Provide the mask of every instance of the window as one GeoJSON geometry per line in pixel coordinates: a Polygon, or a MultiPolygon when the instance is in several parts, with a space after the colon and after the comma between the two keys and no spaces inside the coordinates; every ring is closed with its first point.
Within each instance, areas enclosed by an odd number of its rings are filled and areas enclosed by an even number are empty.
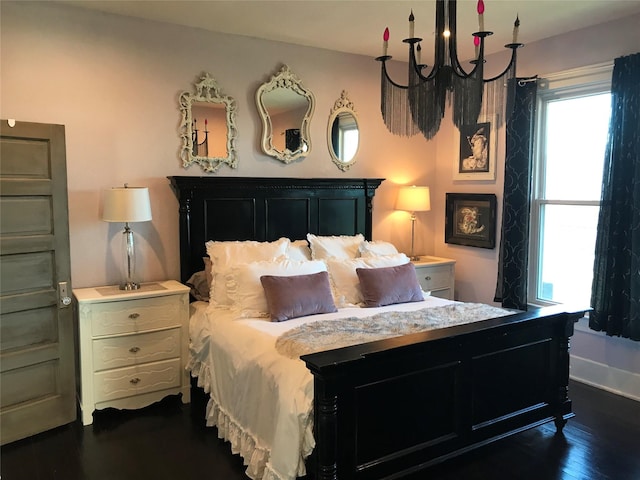
{"type": "Polygon", "coordinates": [[[611,106],[610,91],[611,65],[602,65],[550,77],[541,83],[538,94],[536,145],[532,190],[530,275],[529,284],[529,301],[538,304],[563,303],[575,303],[588,306],[590,302],[595,243],[602,184],[602,177],[611,106]]]}

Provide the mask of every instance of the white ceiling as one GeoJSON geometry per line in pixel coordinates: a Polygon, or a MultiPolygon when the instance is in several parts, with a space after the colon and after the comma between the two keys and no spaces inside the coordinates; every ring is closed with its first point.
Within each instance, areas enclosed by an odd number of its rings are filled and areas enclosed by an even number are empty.
{"type": "MultiPolygon", "coordinates": [[[[400,60],[406,60],[408,47],[401,40],[409,36],[408,17],[412,9],[415,17],[415,36],[423,38],[423,60],[429,61],[433,44],[431,40],[435,27],[435,0],[406,1],[402,0],[296,0],[282,1],[260,0],[207,1],[179,0],[57,0],[64,3],[105,12],[176,24],[219,32],[247,36],[375,57],[382,54],[382,35],[386,26],[390,29],[389,54],[400,60]]],[[[519,41],[526,44],[541,39],[589,26],[640,13],[640,0],[485,0],[485,29],[495,33],[485,41],[486,54],[498,52],[504,45],[511,42],[513,25],[516,15],[520,18],[519,41]]],[[[478,19],[475,0],[458,0],[458,50],[461,59],[473,58],[473,46],[471,33],[478,30],[478,19]],[[462,41],[466,35],[469,41],[462,41]]]]}

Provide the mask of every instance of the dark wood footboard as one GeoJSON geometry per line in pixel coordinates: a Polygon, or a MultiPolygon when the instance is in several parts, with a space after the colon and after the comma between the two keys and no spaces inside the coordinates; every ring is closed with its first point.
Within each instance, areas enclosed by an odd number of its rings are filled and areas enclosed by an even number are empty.
{"type": "Polygon", "coordinates": [[[536,311],[351,347],[302,356],[314,377],[316,448],[307,465],[311,477],[317,479],[386,479],[399,478],[483,445],[553,420],[560,431],[573,414],[568,394],[569,362],[569,341],[575,321],[583,316],[584,311],[565,311],[557,306],[536,311]]]}

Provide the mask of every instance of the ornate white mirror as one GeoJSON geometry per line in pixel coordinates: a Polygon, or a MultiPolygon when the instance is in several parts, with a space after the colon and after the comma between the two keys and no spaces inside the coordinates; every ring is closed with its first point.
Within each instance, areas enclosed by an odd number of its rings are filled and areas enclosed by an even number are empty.
{"type": "Polygon", "coordinates": [[[268,81],[260,86],[256,93],[257,108],[262,120],[263,127],[261,144],[264,153],[274,157],[287,164],[301,157],[308,155],[311,151],[311,142],[309,130],[310,123],[315,107],[315,102],[313,94],[302,86],[301,82],[295,74],[291,72],[288,66],[284,65],[279,72],[268,81]]]}
{"type": "Polygon", "coordinates": [[[328,124],[327,137],[329,152],[333,161],[342,171],[346,171],[356,162],[355,158],[359,147],[359,128],[356,113],[353,104],[348,98],[347,92],[343,90],[340,99],[336,100],[333,108],[330,113],[328,124]]]}
{"type": "Polygon", "coordinates": [[[200,164],[204,172],[215,172],[221,165],[225,164],[232,168],[237,168],[237,155],[235,144],[237,133],[235,122],[236,103],[232,97],[221,94],[220,89],[215,80],[208,73],[204,73],[195,85],[195,93],[183,92],[179,98],[182,121],[180,133],[183,143],[180,155],[183,167],[187,168],[195,163],[200,164]]]}

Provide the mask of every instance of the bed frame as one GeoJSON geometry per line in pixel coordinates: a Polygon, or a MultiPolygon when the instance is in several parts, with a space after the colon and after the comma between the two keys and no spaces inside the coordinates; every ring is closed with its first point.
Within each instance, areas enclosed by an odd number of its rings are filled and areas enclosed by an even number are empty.
{"type": "MultiPolygon", "coordinates": [[[[568,394],[569,362],[569,338],[573,333],[573,325],[585,312],[552,307],[494,319],[333,350],[301,357],[314,376],[314,434],[317,444],[307,463],[309,479],[397,479],[507,436],[554,420],[558,433],[573,415],[568,394]]],[[[324,235],[363,233],[368,240],[372,234],[372,203],[375,191],[383,179],[324,179],[220,177],[169,177],[179,201],[181,277],[184,283],[194,271],[202,270],[205,240],[252,240],[271,241],[283,236],[293,239],[305,238],[307,232],[324,235]]]]}

